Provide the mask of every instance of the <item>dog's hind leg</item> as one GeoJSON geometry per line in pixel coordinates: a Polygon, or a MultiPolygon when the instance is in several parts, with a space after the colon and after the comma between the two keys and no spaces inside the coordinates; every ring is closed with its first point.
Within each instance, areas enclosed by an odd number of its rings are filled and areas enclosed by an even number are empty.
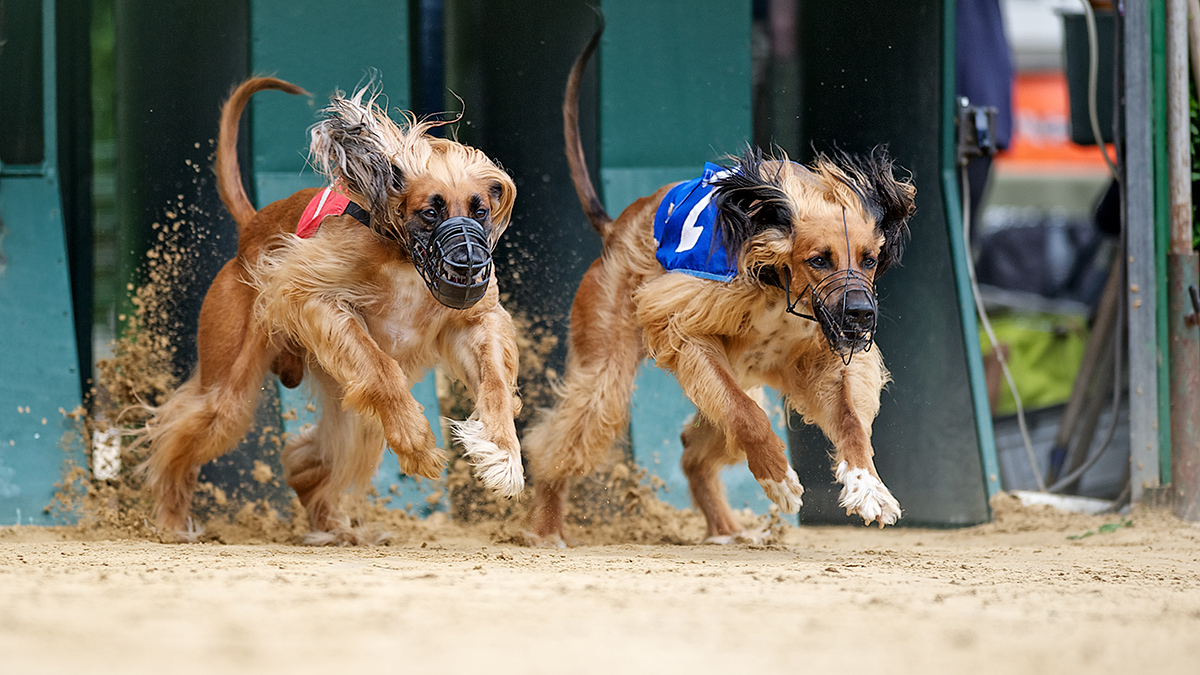
{"type": "Polygon", "coordinates": [[[524,436],[524,447],[536,489],[531,515],[530,544],[563,546],[563,516],[570,478],[592,472],[612,449],[615,438],[628,427],[630,401],[637,367],[643,357],[640,330],[635,321],[630,291],[597,260],[586,274],[575,297],[571,316],[569,352],[565,378],[558,390],[559,401],[524,436]]]}
{"type": "Polygon", "coordinates": [[[745,458],[730,446],[723,431],[713,424],[702,415],[698,414],[686,426],[681,435],[683,445],[682,468],[689,482],[689,487],[694,503],[705,517],[707,526],[706,543],[730,543],[737,540],[743,530],[730,507],[718,472],[722,467],[736,463],[745,458]]]}
{"type": "Polygon", "coordinates": [[[486,314],[476,323],[449,336],[450,353],[445,358],[465,384],[475,403],[475,410],[468,421],[454,423],[454,433],[464,449],[464,456],[473,464],[475,474],[484,485],[500,496],[514,497],[524,488],[524,476],[514,418],[520,408],[520,401],[515,392],[518,372],[518,357],[514,327],[507,312],[500,308],[486,314]]]}
{"type": "Polygon", "coordinates": [[[340,499],[349,489],[364,489],[379,466],[385,446],[383,431],[376,421],[342,405],[339,385],[317,368],[312,373],[320,410],[319,422],[288,442],[282,453],[285,479],[296,492],[305,509],[311,531],[305,538],[305,543],[316,544],[339,543],[376,543],[363,539],[339,507],[340,499]]]}
{"type": "Polygon", "coordinates": [[[226,453],[248,430],[272,353],[263,335],[248,329],[246,312],[238,312],[237,307],[248,308],[252,299],[248,287],[238,281],[236,261],[230,261],[212,284],[202,308],[198,341],[199,361],[198,372],[176,390],[166,403],[154,410],[154,415],[139,443],[149,443],[150,455],[140,468],[153,499],[156,524],[164,530],[177,533],[181,539],[195,539],[196,530],[187,526],[188,513],[200,466],[226,453]]]}

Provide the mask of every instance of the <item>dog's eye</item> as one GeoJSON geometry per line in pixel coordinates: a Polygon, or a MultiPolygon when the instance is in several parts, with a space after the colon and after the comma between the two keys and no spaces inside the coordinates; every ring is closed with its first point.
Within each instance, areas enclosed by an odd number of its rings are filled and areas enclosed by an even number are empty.
{"type": "Polygon", "coordinates": [[[864,258],[861,264],[864,269],[871,269],[875,267],[877,263],[876,259],[868,256],[864,258]]]}
{"type": "Polygon", "coordinates": [[[823,269],[829,266],[828,260],[822,256],[815,256],[807,260],[807,263],[812,267],[816,269],[823,269]]]}
{"type": "Polygon", "coordinates": [[[438,214],[435,209],[430,208],[424,210],[420,212],[421,217],[428,221],[432,221],[436,220],[438,214]]]}
{"type": "Polygon", "coordinates": [[[475,220],[481,221],[486,218],[488,214],[488,210],[484,208],[480,208],[475,211],[474,216],[475,220]]]}

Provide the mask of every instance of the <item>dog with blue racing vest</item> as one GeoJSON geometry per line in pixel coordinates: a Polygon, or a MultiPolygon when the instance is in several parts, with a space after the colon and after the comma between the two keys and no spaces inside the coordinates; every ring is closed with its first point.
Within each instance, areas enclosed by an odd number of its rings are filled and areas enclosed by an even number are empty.
{"type": "Polygon", "coordinates": [[[879,275],[900,260],[914,208],[915,188],[910,181],[896,178],[888,153],[880,148],[865,156],[821,155],[808,167],[750,149],[726,167],[709,164],[696,179],[667,186],[634,202],[614,220],[604,210],[588,175],[578,128],[578,88],[585,66],[599,39],[598,31],[572,66],[564,102],[564,134],[573,182],[587,217],[603,239],[603,253],[588,269],[577,291],[571,313],[567,367],[555,403],[525,435],[523,443],[535,491],[527,536],[532,545],[565,546],[564,511],[572,478],[593,472],[628,426],[630,401],[638,366],[647,356],[674,375],[699,412],[683,432],[683,465],[693,500],[707,521],[707,542],[726,543],[749,539],[728,504],[717,471],[744,459],[767,496],[785,513],[798,513],[803,489],[779,439],[751,390],[766,384],[784,395],[788,404],[806,423],[816,424],[834,445],[833,470],[842,487],[840,505],[870,523],[893,524],[902,510],[874,468],[871,430],[889,374],[874,340],[878,312],[874,284],[879,275]]]}

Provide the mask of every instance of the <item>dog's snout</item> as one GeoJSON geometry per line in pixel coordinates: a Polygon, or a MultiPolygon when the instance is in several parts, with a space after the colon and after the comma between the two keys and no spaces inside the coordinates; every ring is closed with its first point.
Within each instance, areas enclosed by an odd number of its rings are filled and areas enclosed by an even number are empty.
{"type": "Polygon", "coordinates": [[[865,291],[848,291],[841,306],[843,323],[851,326],[864,328],[869,326],[875,321],[876,305],[865,291]]]}
{"type": "Polygon", "coordinates": [[[490,259],[490,250],[480,242],[462,235],[458,235],[450,239],[447,246],[446,261],[458,265],[482,266],[488,263],[490,259]]]}

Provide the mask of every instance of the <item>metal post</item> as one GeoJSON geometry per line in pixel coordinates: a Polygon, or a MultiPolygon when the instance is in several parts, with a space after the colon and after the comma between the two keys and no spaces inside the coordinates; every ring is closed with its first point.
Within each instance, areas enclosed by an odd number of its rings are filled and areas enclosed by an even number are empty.
{"type": "Polygon", "coordinates": [[[1126,137],[1125,168],[1125,226],[1127,231],[1128,303],[1130,380],[1131,496],[1134,502],[1140,501],[1145,490],[1157,486],[1159,481],[1157,417],[1158,407],[1154,226],[1154,197],[1153,150],[1151,134],[1151,67],[1149,9],[1147,0],[1127,0],[1124,36],[1125,58],[1126,137]]]}
{"type": "Polygon", "coordinates": [[[1171,482],[1175,514],[1188,520],[1200,520],[1200,333],[1196,321],[1200,307],[1193,308],[1192,295],[1198,285],[1198,259],[1192,244],[1191,161],[1190,150],[1187,0],[1168,0],[1166,18],[1168,141],[1170,213],[1169,285],[1168,290],[1170,374],[1171,482]]]}

